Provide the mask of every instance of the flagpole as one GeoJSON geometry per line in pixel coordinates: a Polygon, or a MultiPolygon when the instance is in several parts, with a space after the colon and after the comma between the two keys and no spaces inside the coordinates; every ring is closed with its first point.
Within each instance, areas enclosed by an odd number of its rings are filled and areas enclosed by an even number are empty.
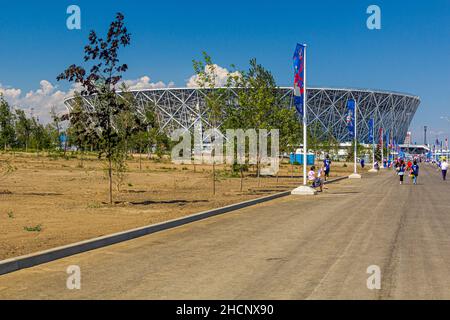
{"type": "MultiPolygon", "coordinates": [[[[303,91],[302,102],[303,106],[299,112],[302,112],[303,124],[303,185],[300,186],[292,191],[291,194],[296,195],[314,195],[318,192],[313,188],[307,185],[307,159],[308,161],[307,152],[308,148],[307,141],[307,114],[308,110],[307,105],[307,92],[306,63],[306,54],[307,44],[297,44],[296,52],[295,55],[300,55],[300,61],[303,60],[303,79],[299,79],[304,83],[297,83],[297,81],[294,81],[294,100],[300,93],[303,85],[303,91]],[[303,57],[298,53],[299,47],[302,47],[302,51],[303,57]],[[301,89],[299,93],[297,89],[301,89]]],[[[297,108],[301,99],[295,101],[297,108]]],[[[295,65],[296,72],[299,72],[299,66],[295,65]]]]}
{"type": "Polygon", "coordinates": [[[387,164],[389,169],[389,164],[391,153],[391,147],[390,143],[392,138],[391,136],[392,134],[392,130],[390,130],[389,134],[389,138],[387,142],[387,164]]]}
{"type": "Polygon", "coordinates": [[[391,158],[391,148],[392,132],[392,128],[389,132],[389,140],[387,141],[388,147],[388,154],[387,163],[389,169],[389,162],[391,158]]]}
{"type": "Polygon", "coordinates": [[[304,80],[303,78],[304,83],[303,106],[303,165],[303,185],[306,186],[307,184],[307,104],[306,106],[307,100],[307,67],[306,69],[307,63],[307,46],[308,45],[304,44],[304,80]]]}
{"type": "Polygon", "coordinates": [[[382,127],[381,138],[381,157],[382,155],[381,164],[381,168],[384,168],[384,130],[382,127]]]}
{"type": "Polygon", "coordinates": [[[355,102],[355,114],[354,134],[354,174],[357,174],[357,111],[358,105],[356,101],[355,102]]]}
{"type": "Polygon", "coordinates": [[[376,121],[372,120],[373,121],[372,126],[372,138],[373,154],[372,160],[373,165],[373,169],[375,169],[375,122],[376,121]]]}

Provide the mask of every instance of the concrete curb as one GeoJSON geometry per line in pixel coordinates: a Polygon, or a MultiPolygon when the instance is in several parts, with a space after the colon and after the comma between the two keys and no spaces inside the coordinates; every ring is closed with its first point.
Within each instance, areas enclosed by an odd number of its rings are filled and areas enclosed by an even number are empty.
{"type": "MultiPolygon", "coordinates": [[[[23,269],[46,263],[63,258],[85,252],[108,246],[161,231],[166,230],[211,217],[269,201],[290,195],[292,191],[285,191],[279,193],[215,209],[194,214],[180,218],[159,223],[134,229],[79,242],[27,255],[0,261],[0,275],[2,275],[23,269]]],[[[326,184],[339,181],[349,177],[342,177],[325,182],[326,184]]]]}
{"type": "Polygon", "coordinates": [[[324,184],[327,184],[340,181],[347,179],[348,179],[348,176],[343,176],[345,177],[341,177],[330,180],[324,182],[324,184]]]}

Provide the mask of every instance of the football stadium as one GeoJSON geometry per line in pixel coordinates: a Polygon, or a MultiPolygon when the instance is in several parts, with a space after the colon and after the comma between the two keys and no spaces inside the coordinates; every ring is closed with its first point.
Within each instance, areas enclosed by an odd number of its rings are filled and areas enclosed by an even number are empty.
{"type": "MultiPolygon", "coordinates": [[[[398,142],[403,142],[407,134],[408,128],[420,103],[420,98],[414,95],[390,91],[385,91],[364,89],[309,87],[307,93],[308,126],[315,128],[314,133],[318,139],[325,139],[331,135],[341,143],[347,142],[352,140],[346,125],[347,110],[346,105],[349,99],[355,100],[357,104],[357,134],[359,142],[366,143],[369,139],[369,119],[374,119],[375,136],[376,140],[381,128],[385,132],[389,132],[391,138],[398,142]]],[[[147,107],[151,105],[155,107],[161,130],[168,132],[180,128],[193,131],[194,124],[200,121],[204,130],[210,128],[205,105],[205,94],[209,89],[183,88],[165,88],[161,89],[133,90],[131,91],[136,101],[136,112],[143,116],[147,107]]],[[[282,103],[288,108],[294,108],[293,101],[293,89],[286,87],[278,88],[282,103]]],[[[85,108],[91,109],[95,101],[95,96],[83,97],[85,108]]],[[[237,89],[228,88],[236,99],[229,99],[228,103],[236,103],[238,108],[237,89]]],[[[74,103],[74,98],[69,98],[64,102],[70,112],[74,103]]]]}

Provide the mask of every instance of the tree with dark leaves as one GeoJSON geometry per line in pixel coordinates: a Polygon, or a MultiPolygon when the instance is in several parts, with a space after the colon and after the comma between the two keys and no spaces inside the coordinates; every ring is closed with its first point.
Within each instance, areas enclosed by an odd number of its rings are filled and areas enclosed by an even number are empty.
{"type": "Polygon", "coordinates": [[[95,31],[91,31],[89,35],[89,44],[84,47],[84,62],[89,68],[89,74],[83,66],[71,65],[62,73],[57,78],[58,81],[63,80],[80,84],[82,88],[81,93],[82,96],[93,96],[92,110],[89,111],[89,117],[92,122],[100,150],[99,157],[105,157],[107,163],[107,167],[109,183],[109,203],[113,204],[112,185],[113,185],[112,178],[113,162],[115,158],[121,158],[116,154],[123,152],[122,143],[123,136],[116,129],[115,122],[126,107],[126,102],[116,95],[116,87],[122,78],[123,73],[128,69],[128,65],[119,63],[119,49],[130,45],[131,37],[124,23],[124,17],[122,13],[117,13],[116,18],[110,25],[108,32],[105,38],[99,37],[95,31]]]}

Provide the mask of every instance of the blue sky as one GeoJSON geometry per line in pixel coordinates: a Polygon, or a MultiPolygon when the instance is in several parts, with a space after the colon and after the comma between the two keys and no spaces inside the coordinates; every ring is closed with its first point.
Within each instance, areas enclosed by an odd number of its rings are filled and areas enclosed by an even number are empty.
{"type": "Polygon", "coordinates": [[[422,142],[422,127],[427,124],[432,138],[439,134],[441,138],[450,134],[450,125],[439,118],[450,113],[450,0],[416,1],[382,1],[378,0],[318,1],[184,1],[159,2],[134,0],[122,1],[75,1],[55,0],[35,2],[2,2],[0,21],[0,90],[8,90],[11,100],[27,109],[33,104],[44,119],[50,104],[58,104],[62,97],[70,88],[67,83],[56,83],[55,76],[71,63],[81,63],[83,46],[91,28],[102,34],[118,10],[125,14],[127,25],[132,34],[132,45],[123,51],[122,60],[130,66],[125,78],[138,82],[141,77],[148,76],[147,85],[158,82],[183,87],[192,75],[192,59],[200,57],[202,51],[207,51],[218,65],[227,68],[232,64],[245,69],[250,58],[254,57],[272,71],[281,87],[292,85],[292,53],[297,42],[308,42],[308,85],[369,88],[407,92],[421,96],[422,103],[412,124],[413,140],[422,142]],[[66,27],[66,9],[71,3],[81,7],[82,29],[69,31],[66,27]],[[368,30],[366,8],[374,3],[381,8],[382,30],[368,30]]]}

